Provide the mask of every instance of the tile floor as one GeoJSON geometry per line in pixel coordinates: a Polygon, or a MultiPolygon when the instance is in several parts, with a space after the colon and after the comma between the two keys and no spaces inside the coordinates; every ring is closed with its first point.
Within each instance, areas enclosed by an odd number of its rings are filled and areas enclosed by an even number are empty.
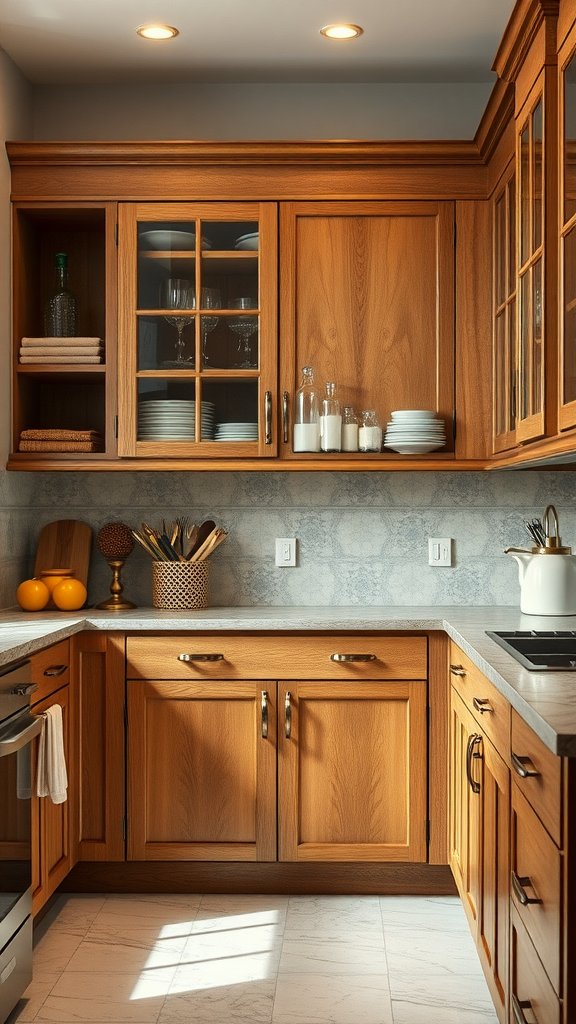
{"type": "Polygon", "coordinates": [[[62,896],[35,932],[34,980],[7,1023],[42,1022],[97,1024],[498,1024],[460,902],[454,897],[171,895],[62,896]]]}

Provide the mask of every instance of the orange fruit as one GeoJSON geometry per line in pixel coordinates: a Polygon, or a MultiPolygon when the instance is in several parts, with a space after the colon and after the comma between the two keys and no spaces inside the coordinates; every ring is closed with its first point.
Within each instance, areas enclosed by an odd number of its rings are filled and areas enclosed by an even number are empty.
{"type": "Polygon", "coordinates": [[[31,579],[23,582],[18,586],[16,593],[16,600],[22,609],[28,611],[35,611],[42,610],[47,604],[50,598],[50,593],[47,586],[41,580],[31,579]]]}
{"type": "Polygon", "coordinates": [[[52,592],[52,599],[57,607],[62,610],[76,610],[81,608],[85,603],[87,596],[87,592],[86,588],[82,582],[73,578],[64,579],[57,583],[52,592]]]}
{"type": "Polygon", "coordinates": [[[45,584],[51,594],[54,588],[62,579],[71,577],[75,570],[67,569],[51,569],[49,570],[41,570],[39,575],[41,579],[45,584]]]}

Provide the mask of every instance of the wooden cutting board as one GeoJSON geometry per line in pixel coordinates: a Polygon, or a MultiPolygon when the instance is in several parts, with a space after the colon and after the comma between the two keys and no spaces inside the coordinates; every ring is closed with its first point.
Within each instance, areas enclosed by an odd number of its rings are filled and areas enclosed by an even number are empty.
{"type": "Polygon", "coordinates": [[[74,520],[60,520],[46,525],[41,532],[38,544],[34,572],[36,577],[42,569],[63,568],[70,568],[75,570],[75,578],[79,580],[87,587],[87,582],[92,540],[92,528],[85,522],[74,520]]]}

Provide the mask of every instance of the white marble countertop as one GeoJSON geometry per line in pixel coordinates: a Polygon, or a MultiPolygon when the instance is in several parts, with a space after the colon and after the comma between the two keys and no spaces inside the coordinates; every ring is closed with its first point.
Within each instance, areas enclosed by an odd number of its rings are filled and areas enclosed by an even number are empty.
{"type": "Polygon", "coordinates": [[[367,606],[299,607],[231,607],[182,612],[145,608],[113,613],[89,609],[73,613],[53,612],[27,613],[16,610],[0,611],[0,666],[15,661],[84,629],[132,631],[268,631],[443,630],[461,647],[554,753],[576,757],[576,672],[534,672],[526,670],[486,635],[486,630],[576,629],[576,616],[534,616],[521,614],[517,608],[506,606],[367,606]]]}

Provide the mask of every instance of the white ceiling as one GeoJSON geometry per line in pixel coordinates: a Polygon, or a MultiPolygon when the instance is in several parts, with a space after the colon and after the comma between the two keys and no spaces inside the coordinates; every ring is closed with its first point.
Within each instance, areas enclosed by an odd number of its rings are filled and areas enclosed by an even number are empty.
{"type": "Polygon", "coordinates": [[[0,0],[0,44],[32,84],[99,83],[280,82],[488,82],[494,77],[490,70],[498,44],[514,5],[514,0],[0,0]],[[365,28],[362,37],[346,41],[331,41],[318,34],[323,25],[340,21],[353,22],[365,28]],[[180,35],[171,41],[156,42],[145,40],[134,34],[139,25],[160,21],[178,27],[180,35]]]}

